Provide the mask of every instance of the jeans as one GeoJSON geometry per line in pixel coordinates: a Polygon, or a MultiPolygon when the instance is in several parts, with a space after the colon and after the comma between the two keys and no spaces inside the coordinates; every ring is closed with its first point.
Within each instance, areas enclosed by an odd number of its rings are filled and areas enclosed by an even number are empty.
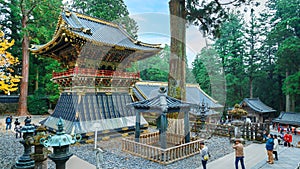
{"type": "Polygon", "coordinates": [[[207,161],[203,160],[202,159],[202,163],[203,169],[207,169],[206,168],[207,161]]]}
{"type": "Polygon", "coordinates": [[[11,123],[6,123],[6,130],[8,130],[9,129],[10,131],[11,127],[11,123]]]}
{"type": "Polygon", "coordinates": [[[244,161],[244,157],[243,156],[241,157],[236,157],[235,164],[235,168],[238,169],[238,162],[240,161],[242,168],[243,169],[245,169],[244,161]]]}

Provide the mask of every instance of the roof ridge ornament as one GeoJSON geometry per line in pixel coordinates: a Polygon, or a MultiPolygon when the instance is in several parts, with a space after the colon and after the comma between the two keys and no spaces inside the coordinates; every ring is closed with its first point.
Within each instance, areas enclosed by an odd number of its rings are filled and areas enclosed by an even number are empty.
{"type": "Polygon", "coordinates": [[[166,88],[162,86],[162,87],[159,88],[160,98],[159,97],[160,101],[160,105],[163,113],[167,113],[168,109],[167,99],[166,96],[167,98],[166,93],[166,88]]]}
{"type": "Polygon", "coordinates": [[[163,94],[166,93],[167,89],[163,86],[162,85],[159,89],[159,93],[163,94]]]}

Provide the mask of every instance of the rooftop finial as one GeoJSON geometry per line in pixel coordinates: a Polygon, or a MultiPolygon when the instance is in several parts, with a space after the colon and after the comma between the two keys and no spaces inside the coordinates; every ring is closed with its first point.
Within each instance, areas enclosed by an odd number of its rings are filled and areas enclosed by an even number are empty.
{"type": "Polygon", "coordinates": [[[57,125],[58,129],[57,133],[62,133],[63,131],[64,126],[62,118],[60,117],[58,122],[57,125]]]}
{"type": "Polygon", "coordinates": [[[160,87],[159,89],[159,93],[163,94],[167,92],[165,91],[167,91],[165,87],[160,87]]]}

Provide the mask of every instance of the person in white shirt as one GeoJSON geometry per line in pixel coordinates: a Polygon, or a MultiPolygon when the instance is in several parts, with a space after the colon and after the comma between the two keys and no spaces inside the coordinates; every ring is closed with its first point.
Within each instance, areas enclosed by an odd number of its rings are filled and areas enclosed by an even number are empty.
{"type": "Polygon", "coordinates": [[[278,161],[278,156],[279,144],[278,140],[277,135],[272,136],[274,137],[274,146],[273,153],[275,156],[275,161],[278,161]]]}
{"type": "Polygon", "coordinates": [[[209,157],[208,150],[207,146],[204,145],[204,142],[201,142],[200,145],[200,152],[202,164],[203,169],[206,169],[206,165],[209,157]]]}

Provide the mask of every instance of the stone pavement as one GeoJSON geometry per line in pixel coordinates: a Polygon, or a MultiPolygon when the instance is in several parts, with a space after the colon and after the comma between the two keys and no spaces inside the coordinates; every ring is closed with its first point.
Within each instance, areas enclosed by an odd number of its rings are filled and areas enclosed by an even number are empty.
{"type": "Polygon", "coordinates": [[[66,169],[96,169],[96,166],[93,165],[81,159],[74,155],[67,161],[66,165],[66,169]]]}
{"type": "Polygon", "coordinates": [[[297,169],[298,165],[300,169],[300,166],[299,166],[300,162],[300,148],[288,147],[280,147],[279,153],[278,156],[279,161],[274,161],[274,164],[271,165],[271,164],[266,163],[267,158],[266,158],[262,161],[258,163],[250,169],[297,169]]]}
{"type": "MultiPolygon", "coordinates": [[[[267,159],[267,154],[265,148],[265,144],[252,144],[244,148],[245,158],[245,165],[246,169],[298,169],[297,167],[300,162],[300,148],[286,147],[280,146],[280,149],[278,155],[279,160],[275,161],[273,165],[266,163],[267,159]]],[[[207,167],[209,169],[234,169],[235,167],[234,163],[235,159],[235,155],[234,153],[230,153],[230,154],[218,159],[211,162],[208,162],[207,167]]],[[[239,163],[239,168],[241,168],[240,164],[239,163]]],[[[198,168],[201,169],[201,167],[198,168]]]]}

